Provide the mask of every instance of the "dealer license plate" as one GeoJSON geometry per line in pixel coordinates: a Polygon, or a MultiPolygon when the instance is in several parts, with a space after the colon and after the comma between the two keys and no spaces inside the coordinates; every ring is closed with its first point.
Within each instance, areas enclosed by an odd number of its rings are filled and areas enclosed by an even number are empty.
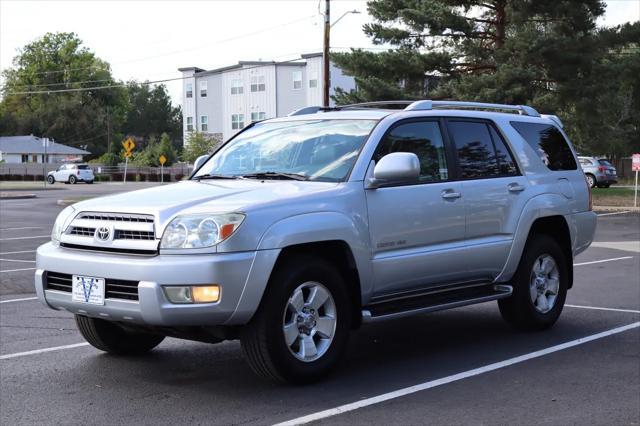
{"type": "Polygon", "coordinates": [[[72,278],[72,301],[77,302],[99,305],[104,305],[105,293],[105,279],[103,278],[73,275],[72,278]]]}

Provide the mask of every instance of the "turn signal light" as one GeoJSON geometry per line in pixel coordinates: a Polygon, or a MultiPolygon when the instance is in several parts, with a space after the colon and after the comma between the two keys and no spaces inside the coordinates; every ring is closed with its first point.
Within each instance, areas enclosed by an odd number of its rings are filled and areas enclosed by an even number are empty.
{"type": "Polygon", "coordinates": [[[164,287],[165,293],[170,302],[178,304],[211,303],[219,302],[220,297],[220,285],[203,285],[201,286],[168,286],[164,287]]]}

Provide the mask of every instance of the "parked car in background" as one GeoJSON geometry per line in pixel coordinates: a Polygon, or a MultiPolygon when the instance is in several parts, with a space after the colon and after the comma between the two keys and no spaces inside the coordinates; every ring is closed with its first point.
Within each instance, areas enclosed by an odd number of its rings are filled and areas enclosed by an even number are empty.
{"type": "Polygon", "coordinates": [[[579,161],[591,188],[599,187],[600,188],[607,188],[612,184],[617,183],[617,171],[609,161],[605,159],[600,159],[593,157],[579,156],[579,161]]]}
{"type": "Polygon", "coordinates": [[[73,184],[79,182],[85,182],[89,184],[93,184],[95,177],[93,171],[88,165],[80,164],[63,164],[54,171],[49,172],[47,176],[47,180],[49,184],[53,184],[56,182],[61,182],[73,184]]]}

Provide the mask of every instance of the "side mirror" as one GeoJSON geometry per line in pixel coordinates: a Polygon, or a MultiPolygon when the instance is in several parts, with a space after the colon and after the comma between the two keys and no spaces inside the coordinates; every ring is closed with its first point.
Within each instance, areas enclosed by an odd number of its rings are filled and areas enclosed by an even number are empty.
{"type": "Polygon", "coordinates": [[[384,156],[375,166],[373,173],[373,177],[367,178],[367,188],[377,188],[386,184],[414,180],[418,178],[420,174],[420,162],[416,154],[404,152],[396,152],[384,156]]]}
{"type": "Polygon", "coordinates": [[[205,162],[209,157],[209,155],[202,155],[197,158],[194,163],[194,171],[199,169],[205,162]]]}

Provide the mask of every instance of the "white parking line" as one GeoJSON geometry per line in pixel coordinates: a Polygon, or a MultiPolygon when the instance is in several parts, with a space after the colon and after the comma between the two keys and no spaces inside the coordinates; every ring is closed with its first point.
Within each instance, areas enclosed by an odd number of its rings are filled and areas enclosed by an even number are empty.
{"type": "Polygon", "coordinates": [[[0,270],[0,273],[14,272],[23,271],[35,270],[37,268],[23,268],[21,269],[16,269],[4,270],[0,270]]]}
{"type": "Polygon", "coordinates": [[[0,261],[13,262],[33,263],[35,263],[35,261],[30,260],[26,260],[10,259],[0,258],[0,261]]]}
{"type": "Polygon", "coordinates": [[[419,384],[355,402],[343,405],[297,418],[277,424],[276,426],[305,424],[373,405],[429,389],[493,371],[530,360],[606,337],[640,327],[640,321],[630,324],[612,329],[526,354],[442,378],[419,384]]]}
{"type": "Polygon", "coordinates": [[[617,212],[605,213],[597,214],[597,216],[603,216],[618,215],[628,213],[631,211],[619,211],[621,212],[617,212]]]}
{"type": "Polygon", "coordinates": [[[11,228],[0,228],[0,231],[20,230],[31,229],[43,229],[40,227],[13,227],[11,228]]]}
{"type": "Polygon", "coordinates": [[[574,266],[580,266],[593,264],[602,263],[608,262],[622,260],[631,259],[634,257],[632,256],[627,256],[623,257],[614,258],[599,260],[586,262],[578,263],[574,263],[573,267],[574,266]]]}
{"type": "Polygon", "coordinates": [[[587,306],[579,305],[565,304],[564,306],[566,307],[584,309],[598,310],[605,311],[619,312],[630,313],[635,313],[640,314],[640,310],[625,309],[619,308],[613,308],[599,307],[587,306]]]}
{"type": "Polygon", "coordinates": [[[37,300],[37,297],[28,297],[26,298],[11,299],[5,300],[0,300],[0,304],[17,302],[26,301],[37,300]]]}
{"type": "Polygon", "coordinates": [[[35,350],[4,355],[0,355],[0,360],[2,360],[31,355],[61,350],[70,349],[87,346],[90,344],[85,342],[86,343],[81,343],[52,347],[35,350]]]}
{"type": "Polygon", "coordinates": [[[18,254],[27,253],[34,253],[37,251],[35,250],[25,250],[23,251],[3,252],[0,253],[0,255],[18,254]]]}
{"type": "Polygon", "coordinates": [[[17,237],[5,238],[1,238],[0,241],[16,240],[27,239],[35,239],[48,237],[52,236],[49,234],[47,235],[34,236],[22,237],[17,237]]]}

